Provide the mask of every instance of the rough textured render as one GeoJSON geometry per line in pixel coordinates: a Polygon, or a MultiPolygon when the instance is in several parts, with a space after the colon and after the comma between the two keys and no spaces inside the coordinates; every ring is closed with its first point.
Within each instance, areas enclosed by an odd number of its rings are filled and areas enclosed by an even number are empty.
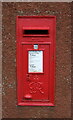
{"type": "Polygon", "coordinates": [[[55,3],[49,2],[50,3],[43,2],[45,3],[40,2],[36,3],[21,3],[17,2],[19,3],[2,3],[3,5],[3,24],[2,26],[3,32],[2,36],[3,40],[3,118],[70,118],[71,116],[71,3],[55,3]],[[56,81],[55,100],[55,107],[32,107],[20,107],[15,104],[17,103],[16,88],[17,84],[16,79],[16,16],[19,15],[54,15],[57,17],[56,30],[56,81]]]}

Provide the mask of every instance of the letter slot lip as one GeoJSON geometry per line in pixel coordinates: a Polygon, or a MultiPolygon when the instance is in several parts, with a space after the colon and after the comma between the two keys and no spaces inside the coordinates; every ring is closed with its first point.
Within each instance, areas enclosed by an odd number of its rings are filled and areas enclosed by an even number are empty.
{"type": "Polygon", "coordinates": [[[31,36],[36,37],[43,37],[41,36],[45,37],[43,36],[47,37],[45,36],[49,37],[50,33],[50,31],[49,27],[47,28],[48,27],[41,28],[43,27],[34,27],[30,28],[32,27],[25,28],[27,27],[23,27],[22,32],[23,37],[33,37],[31,36]]]}

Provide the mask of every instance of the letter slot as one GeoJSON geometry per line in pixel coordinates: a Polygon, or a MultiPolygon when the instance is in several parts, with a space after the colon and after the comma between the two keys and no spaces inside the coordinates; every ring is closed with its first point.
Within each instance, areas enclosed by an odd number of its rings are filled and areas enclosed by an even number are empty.
{"type": "Polygon", "coordinates": [[[23,27],[23,36],[49,36],[49,29],[44,29],[46,28],[42,29],[38,28],[34,29],[35,28],[30,29],[29,27],[29,29],[25,29],[25,27],[23,27]]]}

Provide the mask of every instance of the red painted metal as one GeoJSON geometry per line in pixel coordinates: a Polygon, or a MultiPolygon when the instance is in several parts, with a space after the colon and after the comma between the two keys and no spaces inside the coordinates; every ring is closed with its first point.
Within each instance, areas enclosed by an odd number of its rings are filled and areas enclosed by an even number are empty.
{"type": "Polygon", "coordinates": [[[17,76],[17,95],[18,101],[17,105],[24,106],[52,106],[56,105],[54,103],[55,83],[55,43],[56,25],[56,17],[54,16],[17,16],[17,30],[16,34],[17,40],[17,76]],[[29,59],[28,55],[29,51],[42,51],[43,55],[43,71],[41,72],[28,72],[28,59],[29,59]],[[25,34],[25,30],[33,30],[33,32],[35,33],[29,34],[25,34]],[[36,49],[33,48],[34,44],[37,44],[38,46],[38,48],[36,49]],[[34,32],[34,30],[40,30],[40,34],[38,31],[38,34],[34,32]],[[45,33],[46,34],[42,33],[42,30],[46,30],[45,33]]]}

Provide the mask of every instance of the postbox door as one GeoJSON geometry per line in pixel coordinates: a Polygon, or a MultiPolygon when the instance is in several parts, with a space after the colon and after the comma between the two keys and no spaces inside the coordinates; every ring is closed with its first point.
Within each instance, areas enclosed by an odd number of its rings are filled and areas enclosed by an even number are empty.
{"type": "Polygon", "coordinates": [[[20,55],[21,53],[22,57],[22,65],[21,70],[22,68],[21,72],[22,71],[22,96],[21,96],[23,101],[27,101],[29,100],[33,101],[35,100],[40,101],[42,100],[49,101],[49,88],[50,72],[50,45],[48,44],[38,44],[40,45],[30,44],[22,43],[22,47],[20,55]],[[36,46],[38,47],[35,47],[36,46]]]}

